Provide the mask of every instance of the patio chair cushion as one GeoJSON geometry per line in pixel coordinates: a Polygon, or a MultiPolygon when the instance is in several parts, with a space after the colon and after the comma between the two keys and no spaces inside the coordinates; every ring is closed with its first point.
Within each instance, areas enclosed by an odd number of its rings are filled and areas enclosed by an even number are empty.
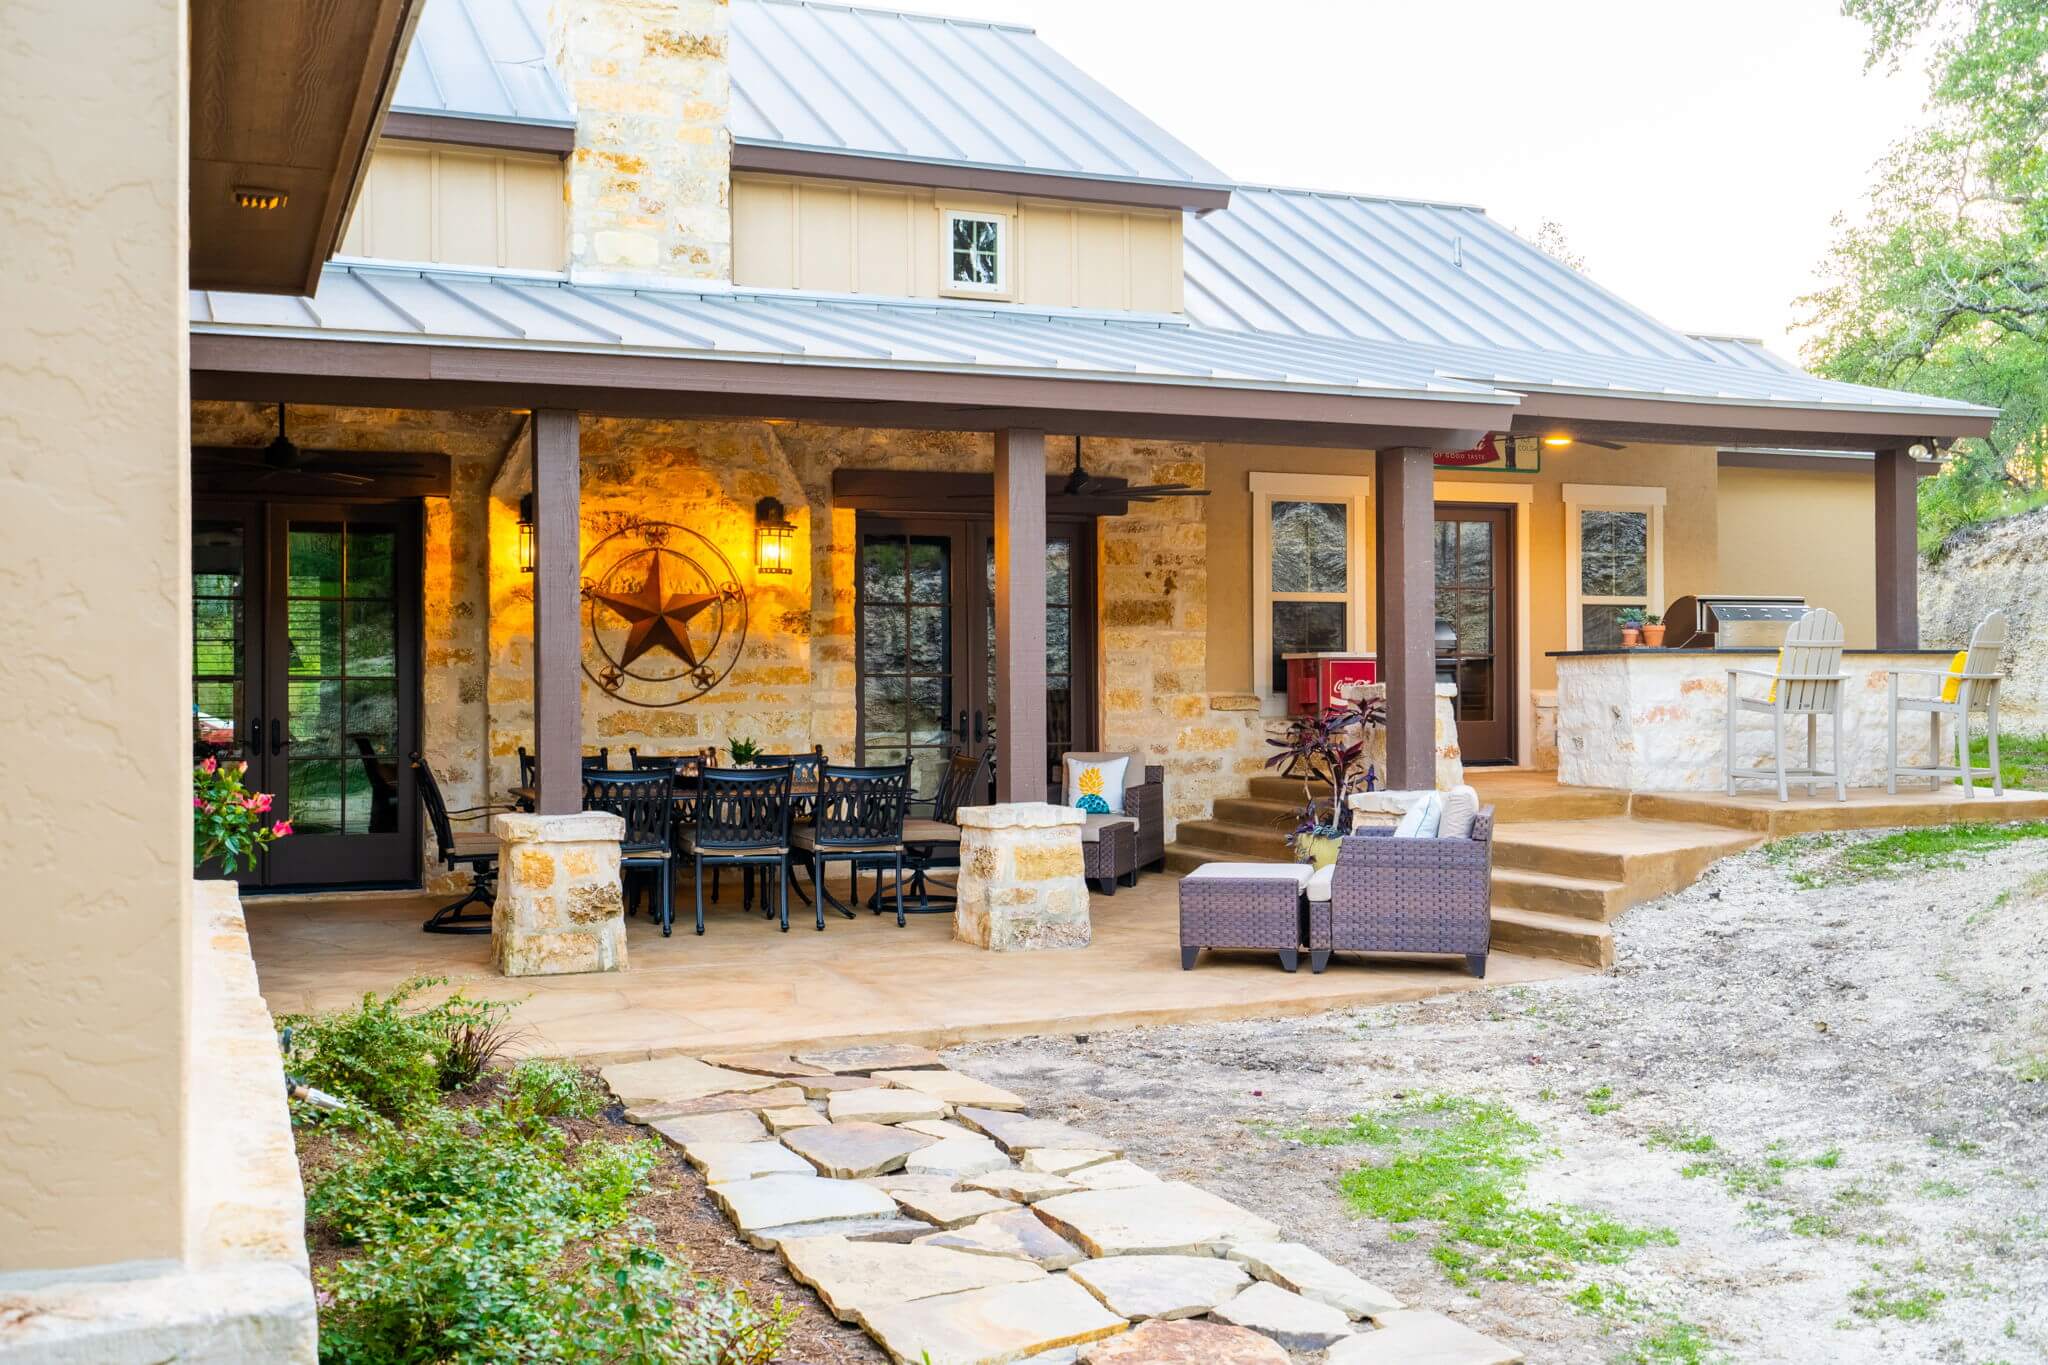
{"type": "Polygon", "coordinates": [[[1081,838],[1083,843],[1095,843],[1100,841],[1103,830],[1109,826],[1122,825],[1137,829],[1137,821],[1133,817],[1122,815],[1089,813],[1084,816],[1081,838]]]}
{"type": "Polygon", "coordinates": [[[1940,691],[1941,701],[1954,704],[1959,698],[1962,676],[1966,670],[1970,651],[1965,649],[1955,652],[1940,691]]]}
{"type": "Polygon", "coordinates": [[[1103,764],[1119,759],[1127,760],[1124,771],[1123,786],[1127,791],[1145,784],[1145,771],[1141,755],[1136,751],[1073,751],[1063,755],[1063,760],[1070,759],[1103,764]]]}
{"type": "Polygon", "coordinates": [[[1070,754],[1063,756],[1065,804],[1096,814],[1120,814],[1123,809],[1127,775],[1131,767],[1131,755],[1123,754],[1098,758],[1070,754]]]}
{"type": "Polygon", "coordinates": [[[1444,795],[1441,817],[1437,833],[1440,838],[1468,838],[1480,807],[1480,802],[1475,789],[1467,784],[1460,784],[1444,795]]]}
{"type": "Polygon", "coordinates": [[[1394,838],[1435,838],[1440,825],[1444,801],[1439,793],[1431,792],[1408,809],[1394,831],[1394,838]]]}
{"type": "Polygon", "coordinates": [[[707,858],[771,856],[787,852],[787,846],[771,844],[739,846],[718,846],[698,850],[692,835],[684,834],[679,840],[683,853],[693,855],[700,853],[707,858]]]}
{"type": "MultiPolygon", "coordinates": [[[[859,844],[827,844],[824,850],[827,854],[882,852],[890,852],[902,848],[902,840],[859,844]]],[[[792,831],[791,843],[796,848],[814,852],[818,849],[815,828],[805,827],[792,831]]],[[[906,821],[906,829],[910,822],[906,821]]]]}
{"type": "Polygon", "coordinates": [[[1311,904],[1328,903],[1332,898],[1332,890],[1336,868],[1334,862],[1314,870],[1305,887],[1307,898],[1311,904]]]}
{"type": "Polygon", "coordinates": [[[949,822],[920,818],[909,818],[904,822],[903,841],[907,844],[957,844],[962,839],[959,826],[949,822]]]}
{"type": "Polygon", "coordinates": [[[1313,870],[1305,864],[1251,863],[1204,863],[1187,874],[1182,880],[1214,880],[1221,879],[1278,880],[1291,881],[1298,887],[1306,886],[1311,880],[1313,870]]]}

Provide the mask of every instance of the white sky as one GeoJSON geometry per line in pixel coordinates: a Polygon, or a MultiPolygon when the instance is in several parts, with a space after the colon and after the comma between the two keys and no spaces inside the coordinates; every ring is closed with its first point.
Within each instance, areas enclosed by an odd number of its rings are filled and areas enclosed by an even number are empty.
{"type": "Polygon", "coordinates": [[[1863,72],[1863,27],[1840,16],[1838,0],[1726,0],[1684,6],[1669,0],[1472,0],[1433,4],[1351,0],[906,0],[905,8],[1032,24],[1055,47],[1233,176],[1248,181],[1470,201],[1529,237],[1544,217],[1559,221],[1593,278],[1667,323],[1688,330],[1755,336],[1796,359],[1796,298],[1812,287],[1838,211],[1859,212],[1871,165],[1919,116],[1925,83],[1918,73],[1863,72]]]}

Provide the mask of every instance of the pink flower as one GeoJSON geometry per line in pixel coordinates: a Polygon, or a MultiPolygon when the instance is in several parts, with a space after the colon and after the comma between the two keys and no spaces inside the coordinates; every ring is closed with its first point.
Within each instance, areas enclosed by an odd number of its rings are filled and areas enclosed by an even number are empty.
{"type": "Polygon", "coordinates": [[[259,813],[266,813],[271,810],[274,798],[272,793],[261,792],[256,794],[251,798],[250,809],[259,813]]]}
{"type": "Polygon", "coordinates": [[[248,767],[248,762],[245,760],[238,763],[237,768],[237,772],[241,774],[246,774],[248,767]]]}
{"type": "Polygon", "coordinates": [[[193,800],[194,809],[201,810],[205,810],[205,804],[202,798],[195,796],[193,800]]]}
{"type": "Polygon", "coordinates": [[[217,761],[214,757],[210,756],[201,762],[199,766],[202,773],[210,775],[216,772],[218,765],[217,761]]]}
{"type": "Polygon", "coordinates": [[[286,837],[292,833],[292,827],[290,822],[286,820],[274,822],[271,832],[274,837],[286,837]]]}

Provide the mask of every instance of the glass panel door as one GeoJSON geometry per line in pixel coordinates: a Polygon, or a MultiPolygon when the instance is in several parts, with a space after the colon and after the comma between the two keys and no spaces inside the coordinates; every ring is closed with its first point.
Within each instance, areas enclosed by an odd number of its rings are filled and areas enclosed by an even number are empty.
{"type": "Polygon", "coordinates": [[[250,702],[261,692],[251,687],[248,675],[257,655],[249,635],[252,621],[248,606],[253,595],[251,565],[252,515],[223,509],[222,515],[202,515],[193,522],[191,580],[192,601],[193,746],[195,762],[209,756],[224,761],[244,761],[252,758],[250,702]]]}
{"type": "Polygon", "coordinates": [[[1440,503],[1436,510],[1434,558],[1435,615],[1440,624],[1448,624],[1457,637],[1446,653],[1440,645],[1439,667],[1453,668],[1458,691],[1456,710],[1460,746],[1467,761],[1479,763],[1513,762],[1515,754],[1512,654],[1509,643],[1513,623],[1511,509],[1440,503]]]}
{"type": "Polygon", "coordinates": [[[859,707],[860,762],[876,765],[910,762],[914,793],[933,792],[951,754],[967,733],[962,651],[964,600],[957,581],[962,536],[957,528],[916,522],[864,529],[860,539],[858,627],[861,687],[859,707]]]}

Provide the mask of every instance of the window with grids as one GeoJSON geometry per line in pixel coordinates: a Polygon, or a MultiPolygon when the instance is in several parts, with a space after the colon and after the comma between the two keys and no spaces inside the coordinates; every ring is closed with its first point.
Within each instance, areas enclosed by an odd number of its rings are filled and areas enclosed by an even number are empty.
{"type": "Polygon", "coordinates": [[[945,215],[945,257],[946,285],[949,290],[974,293],[999,294],[1008,292],[1008,223],[1004,215],[949,211],[945,215]]]}
{"type": "Polygon", "coordinates": [[[1286,686],[1285,654],[1336,651],[1349,648],[1348,633],[1350,575],[1349,504],[1343,501],[1274,500],[1267,505],[1270,522],[1269,606],[1271,623],[1272,690],[1284,693],[1286,686]]]}
{"type": "Polygon", "coordinates": [[[1621,643],[1620,613],[1631,606],[1644,611],[1659,609],[1653,598],[1654,517],[1650,508],[1584,507],[1578,508],[1578,577],[1581,649],[1617,648],[1621,643]]]}

